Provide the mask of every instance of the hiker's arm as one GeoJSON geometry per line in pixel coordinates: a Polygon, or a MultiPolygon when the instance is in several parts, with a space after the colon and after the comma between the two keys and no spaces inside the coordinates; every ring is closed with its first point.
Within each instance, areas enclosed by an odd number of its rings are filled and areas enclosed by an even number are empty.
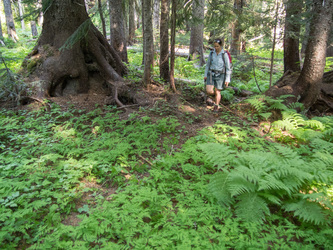
{"type": "Polygon", "coordinates": [[[231,66],[228,55],[226,54],[228,53],[224,53],[224,59],[226,66],[226,76],[225,83],[227,87],[230,82],[231,75],[232,71],[231,70],[231,66]]]}
{"type": "Polygon", "coordinates": [[[210,66],[210,62],[211,64],[210,60],[210,56],[209,55],[206,63],[206,66],[204,76],[205,81],[207,78],[208,73],[210,66]]]}

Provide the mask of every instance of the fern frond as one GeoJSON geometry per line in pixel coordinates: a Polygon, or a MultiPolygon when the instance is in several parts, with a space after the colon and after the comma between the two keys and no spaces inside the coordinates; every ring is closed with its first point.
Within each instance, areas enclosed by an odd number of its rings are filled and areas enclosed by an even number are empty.
{"type": "Polygon", "coordinates": [[[315,168],[316,170],[321,169],[325,170],[326,168],[332,170],[333,170],[333,155],[330,153],[329,152],[317,151],[313,156],[316,161],[314,161],[312,166],[313,166],[317,167],[315,168]],[[321,164],[322,162],[324,165],[324,166],[321,164]]]}
{"type": "Polygon", "coordinates": [[[325,129],[325,125],[321,122],[317,120],[311,119],[312,120],[308,120],[304,121],[304,125],[307,127],[309,127],[313,129],[318,129],[322,131],[325,129]]]}
{"type": "Polygon", "coordinates": [[[245,179],[254,184],[257,184],[260,180],[262,177],[263,172],[262,169],[258,168],[249,167],[242,165],[240,166],[238,166],[237,169],[238,174],[244,178],[245,179]]]}
{"type": "Polygon", "coordinates": [[[229,175],[228,184],[228,190],[230,193],[232,197],[240,195],[244,193],[251,193],[255,192],[256,188],[256,186],[252,183],[247,180],[240,175],[238,174],[231,174],[229,175]]]}
{"type": "Polygon", "coordinates": [[[214,174],[209,183],[208,186],[209,191],[214,195],[220,204],[227,206],[229,206],[234,203],[234,199],[232,198],[230,193],[228,189],[228,183],[229,173],[225,173],[219,172],[215,174],[214,174]]]}
{"type": "Polygon", "coordinates": [[[270,105],[271,110],[272,109],[281,110],[288,110],[288,107],[279,100],[280,101],[276,101],[270,105]]]}
{"type": "Polygon", "coordinates": [[[308,142],[316,138],[322,138],[322,133],[318,131],[315,131],[311,129],[307,129],[299,128],[296,130],[292,130],[291,133],[293,135],[299,140],[303,141],[304,142],[308,142]]]}
{"type": "Polygon", "coordinates": [[[288,147],[283,146],[278,144],[277,144],[273,146],[277,150],[277,154],[281,155],[283,158],[284,159],[295,159],[299,160],[300,158],[300,157],[297,153],[297,152],[292,149],[288,147]]]}
{"type": "Polygon", "coordinates": [[[234,159],[236,151],[232,150],[227,146],[222,144],[212,143],[205,143],[207,144],[203,144],[199,145],[199,147],[208,157],[210,162],[214,164],[218,165],[218,167],[222,167],[228,165],[230,161],[234,159]]]}
{"type": "Polygon", "coordinates": [[[243,194],[238,197],[239,202],[236,204],[236,208],[235,211],[238,217],[250,222],[261,222],[264,220],[265,216],[270,214],[269,208],[264,199],[263,199],[256,193],[245,193],[247,194],[243,194]]]}
{"type": "Polygon", "coordinates": [[[258,191],[267,190],[282,190],[286,192],[290,195],[292,190],[283,182],[271,175],[267,174],[264,178],[259,181],[258,186],[258,191]]]}
{"type": "Polygon", "coordinates": [[[295,103],[290,103],[288,106],[289,109],[293,109],[295,110],[299,109],[303,111],[304,109],[304,104],[299,102],[293,102],[295,103]]]}
{"type": "Polygon", "coordinates": [[[330,153],[333,154],[333,143],[331,143],[319,138],[316,138],[310,142],[310,146],[317,150],[318,151],[325,151],[330,153]]]}
{"type": "Polygon", "coordinates": [[[305,118],[300,114],[296,113],[296,112],[291,110],[287,110],[282,112],[283,119],[275,122],[272,125],[279,128],[283,130],[292,130],[296,129],[305,124],[305,118]]]}
{"type": "Polygon", "coordinates": [[[325,130],[323,133],[323,139],[329,141],[329,142],[333,142],[333,128],[332,128],[325,130]]]}
{"type": "Polygon", "coordinates": [[[251,97],[246,100],[247,103],[251,104],[251,106],[253,106],[258,113],[260,113],[264,110],[267,109],[267,104],[263,101],[265,101],[265,96],[259,95],[251,97]]]}
{"type": "Polygon", "coordinates": [[[332,212],[333,206],[332,201],[328,198],[326,194],[321,192],[315,192],[307,194],[302,194],[302,198],[312,202],[315,202],[326,208],[331,210],[332,212]]]}
{"type": "Polygon", "coordinates": [[[277,205],[281,205],[281,203],[282,203],[280,198],[275,195],[268,193],[262,193],[258,192],[258,195],[264,198],[269,201],[269,202],[277,205]]]}
{"type": "Polygon", "coordinates": [[[298,202],[294,202],[286,203],[282,208],[289,212],[294,212],[294,215],[307,222],[314,223],[312,224],[318,225],[322,225],[327,223],[326,217],[324,213],[323,214],[323,210],[317,203],[313,202],[303,199],[298,202]]]}

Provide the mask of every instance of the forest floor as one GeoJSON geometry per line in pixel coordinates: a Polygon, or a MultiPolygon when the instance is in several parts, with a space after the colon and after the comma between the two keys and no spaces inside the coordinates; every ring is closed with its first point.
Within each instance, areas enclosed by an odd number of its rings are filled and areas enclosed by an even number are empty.
{"type": "MultiPolygon", "coordinates": [[[[29,247],[39,249],[63,249],[65,245],[82,249],[102,248],[115,249],[142,247],[161,248],[185,248],[209,249],[213,247],[220,249],[274,248],[295,249],[302,244],[325,248],[332,243],[327,235],[332,233],[331,228],[325,227],[321,230],[311,225],[300,227],[300,221],[278,207],[270,207],[272,213],[262,225],[244,223],[228,208],[221,208],[207,190],[207,184],[219,169],[217,161],[207,160],[208,153],[201,147],[212,141],[218,151],[221,144],[225,148],[218,160],[223,162],[229,154],[229,160],[248,157],[255,166],[261,167],[260,160],[276,152],[278,142],[273,144],[274,133],[269,135],[267,126],[252,117],[253,109],[239,97],[234,98],[233,104],[222,101],[220,112],[215,112],[204,101],[203,86],[189,86],[178,82],[176,86],[179,92],[174,94],[167,87],[158,83],[143,87],[140,83],[130,83],[120,92],[118,97],[125,107],[117,107],[106,89],[96,87],[85,94],[46,98],[47,102],[41,100],[17,107],[7,108],[14,111],[20,108],[23,112],[8,112],[3,115],[2,139],[8,143],[0,148],[6,156],[6,167],[2,173],[8,198],[3,200],[3,218],[10,222],[2,231],[5,249],[25,249],[29,247]],[[11,241],[11,237],[16,237],[16,242],[11,241]],[[21,213],[26,213],[28,217],[22,217],[21,213]],[[24,112],[35,110],[42,112],[24,112]]],[[[305,146],[299,150],[294,147],[288,157],[281,158],[277,152],[270,165],[277,161],[289,167],[295,163],[295,154],[301,163],[299,167],[307,164],[305,157],[312,156],[313,151],[304,154],[305,146]],[[297,156],[303,152],[302,158],[297,156]]],[[[292,145],[296,143],[295,136],[283,131],[280,142],[292,145]]],[[[232,161],[236,168],[241,162],[232,161]]]]}
{"type": "MultiPolygon", "coordinates": [[[[190,137],[195,136],[197,132],[206,127],[213,126],[217,120],[223,120],[222,114],[227,111],[232,113],[242,120],[244,116],[244,107],[246,104],[239,103],[243,108],[236,110],[230,108],[230,103],[221,100],[219,112],[213,111],[213,106],[205,104],[203,91],[194,91],[190,88],[181,89],[176,93],[174,93],[164,86],[160,85],[152,84],[145,87],[141,85],[131,85],[126,91],[135,93],[136,100],[126,100],[126,97],[118,99],[123,102],[124,107],[118,107],[122,112],[121,117],[127,120],[131,113],[139,112],[143,109],[149,112],[149,117],[155,120],[161,119],[161,116],[170,116],[174,117],[178,120],[188,133],[181,141],[184,142],[190,137]]],[[[95,88],[90,90],[87,94],[69,95],[58,97],[52,97],[48,98],[49,101],[60,106],[64,112],[70,109],[83,110],[87,112],[93,111],[97,108],[102,108],[110,104],[110,95],[106,93],[105,89],[99,88],[95,88]]],[[[22,106],[18,108],[29,109],[40,109],[41,103],[36,102],[26,107],[22,106]]],[[[250,126],[256,130],[260,130],[259,123],[254,123],[250,126]]],[[[239,102],[242,98],[238,97],[239,102]]],[[[225,123],[229,123],[226,119],[225,123]]]]}

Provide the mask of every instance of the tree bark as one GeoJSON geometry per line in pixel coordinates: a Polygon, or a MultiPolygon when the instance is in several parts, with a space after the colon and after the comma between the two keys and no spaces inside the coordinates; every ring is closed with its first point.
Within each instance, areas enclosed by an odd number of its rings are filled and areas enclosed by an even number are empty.
{"type": "Polygon", "coordinates": [[[110,25],[111,37],[111,45],[118,53],[123,62],[128,62],[127,51],[127,44],[126,40],[125,29],[122,4],[122,0],[109,0],[110,9],[111,21],[110,25]]]}
{"type": "Polygon", "coordinates": [[[135,0],[129,0],[129,25],[128,23],[129,29],[129,34],[127,39],[127,43],[130,45],[134,44],[136,26],[135,25],[135,0]]]}
{"type": "Polygon", "coordinates": [[[84,0],[63,0],[61,1],[50,1],[48,6],[42,6],[47,10],[44,15],[44,20],[42,32],[35,47],[25,60],[24,65],[31,65],[34,61],[35,67],[30,72],[30,79],[40,79],[40,97],[65,95],[69,93],[74,94],[87,92],[91,86],[89,82],[98,73],[102,75],[107,83],[111,81],[122,81],[122,76],[128,71],[116,52],[109,44],[106,39],[91,22],[86,11],[84,0]]]}
{"type": "Polygon", "coordinates": [[[320,86],[324,71],[326,59],[326,50],[328,38],[332,23],[333,5],[333,0],[313,0],[313,11],[314,15],[311,23],[308,44],[306,50],[304,64],[301,73],[295,82],[286,85],[284,81],[280,80],[280,84],[275,85],[266,92],[267,95],[276,96],[291,94],[295,98],[291,98],[287,101],[292,102],[298,101],[303,103],[306,109],[308,109],[314,104],[318,97],[320,92],[320,86]]]}
{"type": "Polygon", "coordinates": [[[170,85],[171,89],[175,92],[177,91],[175,85],[174,71],[175,65],[175,47],[176,29],[176,21],[177,15],[176,17],[177,4],[177,0],[171,0],[172,5],[171,22],[171,47],[170,66],[170,85]]]}
{"type": "Polygon", "coordinates": [[[147,85],[151,83],[151,79],[154,56],[153,37],[153,33],[152,12],[152,0],[143,0],[143,12],[144,34],[144,38],[143,45],[144,53],[143,51],[144,57],[144,78],[143,80],[145,85],[147,85]]]}
{"type": "Polygon", "coordinates": [[[160,78],[167,82],[169,82],[170,78],[169,65],[169,36],[168,32],[169,24],[169,14],[170,0],[162,0],[161,3],[161,10],[160,31],[160,61],[159,65],[160,69],[160,78]]]}
{"type": "Polygon", "coordinates": [[[102,5],[101,0],[98,0],[98,9],[102,25],[102,29],[104,37],[106,37],[106,28],[105,21],[103,13],[102,5]]]}
{"type": "Polygon", "coordinates": [[[241,48],[241,35],[242,31],[240,27],[240,23],[239,21],[240,17],[242,14],[242,9],[245,4],[245,0],[234,0],[234,12],[236,16],[236,19],[232,25],[232,39],[231,43],[230,52],[237,55],[240,54],[241,48]]]}
{"type": "Polygon", "coordinates": [[[0,16],[0,40],[3,40],[3,36],[2,27],[1,22],[2,24],[1,18],[0,16]]]}
{"type": "Polygon", "coordinates": [[[5,14],[6,18],[7,32],[9,38],[11,38],[15,43],[18,39],[18,38],[15,27],[14,20],[12,12],[11,1],[9,0],[3,0],[5,14]]]}
{"type": "Polygon", "coordinates": [[[286,13],[285,29],[284,36],[284,72],[291,71],[296,72],[301,70],[300,59],[299,43],[300,29],[300,18],[301,20],[300,14],[302,9],[302,5],[303,5],[302,1],[296,0],[288,0],[285,5],[286,13]]]}
{"type": "Polygon", "coordinates": [[[153,24],[154,30],[158,31],[160,27],[160,18],[159,14],[160,10],[160,6],[161,0],[154,0],[153,11],[153,24]]]}
{"type": "Polygon", "coordinates": [[[193,59],[195,59],[193,60],[199,59],[199,66],[203,66],[206,62],[204,57],[203,42],[204,18],[204,14],[205,0],[197,0],[192,2],[192,12],[191,34],[190,39],[189,55],[188,59],[189,61],[193,59]]]}
{"type": "Polygon", "coordinates": [[[22,1],[20,0],[17,1],[18,3],[19,14],[21,22],[21,26],[22,30],[25,30],[25,24],[23,16],[24,14],[24,9],[22,5],[22,1]]]}
{"type": "Polygon", "coordinates": [[[38,33],[36,23],[35,21],[31,21],[30,23],[31,27],[32,37],[38,37],[38,33]]]}

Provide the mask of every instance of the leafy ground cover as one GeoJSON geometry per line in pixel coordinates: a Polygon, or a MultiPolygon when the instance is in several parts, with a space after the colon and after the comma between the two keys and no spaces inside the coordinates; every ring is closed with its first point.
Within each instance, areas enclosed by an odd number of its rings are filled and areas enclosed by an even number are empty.
{"type": "MultiPolygon", "coordinates": [[[[176,77],[190,79],[192,84],[177,83],[177,88],[181,93],[176,95],[168,92],[168,87],[163,84],[146,89],[135,83],[135,91],[140,91],[151,100],[147,106],[134,106],[125,110],[103,105],[103,96],[94,93],[75,97],[54,98],[40,107],[36,103],[16,109],[1,109],[0,118],[0,249],[100,249],[272,249],[330,249],[333,244],[332,214],[333,116],[308,118],[293,109],[303,110],[299,103],[287,108],[281,101],[258,95],[244,100],[236,96],[234,90],[228,89],[222,92],[224,106],[223,111],[216,114],[203,104],[200,94],[204,88],[202,80],[204,68],[198,68],[183,58],[176,58],[176,77]]],[[[233,87],[259,93],[258,84],[263,92],[268,86],[269,73],[268,52],[250,50],[248,55],[234,59],[233,87]]],[[[6,70],[1,71],[6,80],[1,82],[0,95],[16,100],[26,90],[17,72],[25,54],[29,52],[33,42],[27,48],[14,45],[10,48],[0,49],[7,65],[13,71],[9,78],[6,70]]],[[[140,53],[129,51],[130,71],[129,80],[138,82],[142,57],[140,53]]],[[[273,73],[274,79],[278,79],[282,67],[277,59],[273,73]]]]}
{"type": "MultiPolygon", "coordinates": [[[[104,248],[121,249],[216,249],[231,248],[238,249],[279,248],[283,249],[316,248],[328,249],[333,245],[332,214],[332,138],[333,122],[332,117],[318,118],[310,120],[296,113],[285,114],[282,119],[268,130],[265,122],[257,126],[257,130],[253,129],[253,124],[258,124],[255,116],[245,115],[244,111],[233,108],[215,115],[211,113],[206,119],[212,119],[213,125],[205,127],[203,123],[195,135],[189,129],[203,120],[174,110],[165,102],[158,102],[155,106],[137,109],[135,113],[125,113],[113,107],[101,107],[87,111],[70,107],[65,110],[54,104],[50,104],[50,108],[36,111],[18,110],[14,111],[2,110],[0,122],[1,153],[0,190],[0,246],[5,249],[18,248],[43,249],[53,248],[90,249],[104,248]],[[281,130],[282,126],[288,126],[288,132],[281,130]]],[[[258,97],[251,100],[251,107],[244,103],[247,111],[259,115],[273,110],[258,97]]]]}

